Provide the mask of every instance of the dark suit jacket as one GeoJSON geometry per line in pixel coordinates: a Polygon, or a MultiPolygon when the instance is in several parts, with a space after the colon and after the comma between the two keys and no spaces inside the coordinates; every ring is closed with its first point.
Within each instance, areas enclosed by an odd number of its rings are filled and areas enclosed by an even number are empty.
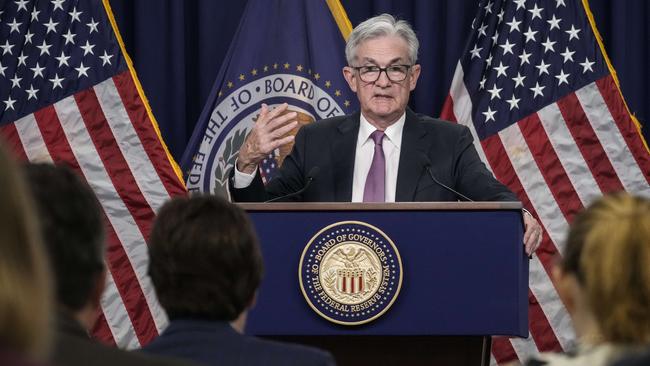
{"type": "Polygon", "coordinates": [[[238,333],[226,322],[191,320],[173,320],[165,331],[148,345],[143,348],[143,352],[159,355],[182,358],[206,365],[308,365],[333,365],[334,361],[331,355],[321,350],[304,346],[282,343],[245,336],[238,333]]]}
{"type": "Polygon", "coordinates": [[[97,366],[152,366],[156,365],[163,366],[189,366],[193,364],[188,362],[171,360],[162,358],[157,358],[138,353],[125,351],[115,348],[108,347],[91,340],[82,327],[77,321],[65,313],[60,313],[57,322],[57,328],[51,364],[57,366],[86,366],[90,365],[97,366]]]}
{"type": "MultiPolygon", "coordinates": [[[[459,199],[455,194],[445,189],[433,181],[425,169],[427,157],[433,174],[442,183],[476,201],[517,201],[516,196],[493,177],[480,159],[475,149],[470,131],[464,126],[435,119],[422,115],[418,115],[407,109],[402,138],[395,201],[454,201],[459,199]]],[[[305,185],[307,176],[313,167],[319,167],[319,172],[307,190],[301,195],[290,200],[303,201],[350,202],[352,197],[352,186],[356,147],[360,120],[359,112],[351,115],[335,117],[304,126],[297,134],[294,147],[275,177],[266,187],[266,193],[259,173],[249,187],[242,189],[234,189],[232,180],[229,185],[232,198],[238,202],[259,202],[298,191],[305,185]]]]}

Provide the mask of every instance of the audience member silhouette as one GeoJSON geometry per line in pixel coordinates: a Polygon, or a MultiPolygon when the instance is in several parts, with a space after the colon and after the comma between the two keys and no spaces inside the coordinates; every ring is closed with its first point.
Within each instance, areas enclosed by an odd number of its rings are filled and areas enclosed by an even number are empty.
{"type": "Polygon", "coordinates": [[[180,357],[208,365],[331,365],[334,361],[329,354],[319,350],[302,346],[269,341],[242,335],[248,310],[253,305],[256,291],[262,278],[262,258],[258,242],[246,213],[240,208],[222,199],[212,196],[195,196],[172,199],[161,208],[154,224],[149,245],[150,260],[149,272],[159,299],[170,319],[170,326],[156,339],[144,348],[145,352],[163,355],[180,357]]]}
{"type": "Polygon", "coordinates": [[[100,344],[91,340],[88,333],[99,316],[101,296],[106,283],[106,268],[104,264],[105,245],[104,222],[102,217],[100,205],[91,188],[67,167],[48,164],[29,164],[24,167],[28,185],[34,196],[41,224],[41,230],[50,260],[55,279],[56,319],[55,343],[53,351],[52,363],[61,366],[92,365],[98,366],[159,365],[181,365],[185,363],[160,359],[154,359],[142,354],[120,350],[100,344]]]}
{"type": "Polygon", "coordinates": [[[539,357],[528,361],[526,365],[608,365],[624,356],[636,353],[650,343],[650,200],[620,193],[599,199],[576,217],[570,229],[563,257],[553,272],[558,291],[571,316],[578,339],[577,349],[565,354],[543,354],[539,357]]]}

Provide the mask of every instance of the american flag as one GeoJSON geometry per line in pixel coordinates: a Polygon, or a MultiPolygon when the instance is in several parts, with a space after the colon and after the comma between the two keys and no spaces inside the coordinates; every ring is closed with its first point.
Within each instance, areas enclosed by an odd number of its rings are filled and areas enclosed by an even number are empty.
{"type": "Polygon", "coordinates": [[[103,313],[93,332],[100,339],[124,347],[135,348],[154,338],[167,322],[146,272],[148,260],[146,244],[155,211],[172,195],[186,194],[179,172],[162,141],[149,107],[124,49],[107,1],[75,0],[28,1],[0,1],[0,132],[19,156],[26,160],[66,163],[86,179],[99,198],[107,224],[107,266],[109,273],[106,290],[101,301],[103,313]]]}
{"type": "Polygon", "coordinates": [[[530,336],[526,339],[494,338],[492,352],[494,364],[528,357],[544,351],[558,351],[570,349],[576,338],[566,309],[559,297],[550,276],[553,258],[563,251],[566,232],[575,214],[597,197],[609,192],[623,190],[650,197],[650,157],[638,125],[625,104],[614,72],[606,55],[586,1],[567,0],[482,0],[464,53],[457,65],[450,92],[442,112],[442,117],[468,126],[475,137],[475,145],[483,160],[499,180],[509,186],[539,221],[544,230],[541,247],[530,262],[529,304],[530,336]]]}

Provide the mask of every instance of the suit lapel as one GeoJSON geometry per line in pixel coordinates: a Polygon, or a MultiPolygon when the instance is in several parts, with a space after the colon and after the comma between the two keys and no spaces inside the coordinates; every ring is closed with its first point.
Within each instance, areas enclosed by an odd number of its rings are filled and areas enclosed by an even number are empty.
{"type": "Polygon", "coordinates": [[[427,134],[426,130],[421,127],[417,117],[410,109],[406,109],[406,118],[403,131],[396,189],[396,193],[395,200],[398,202],[413,201],[418,182],[423,171],[423,166],[421,154],[426,154],[427,149],[425,135],[427,134]]]}
{"type": "Polygon", "coordinates": [[[337,135],[332,144],[332,156],[334,180],[334,193],[335,201],[340,202],[350,202],[352,199],[352,193],[353,173],[356,151],[356,143],[358,136],[360,116],[358,112],[351,115],[340,124],[337,129],[338,137],[337,135]]]}

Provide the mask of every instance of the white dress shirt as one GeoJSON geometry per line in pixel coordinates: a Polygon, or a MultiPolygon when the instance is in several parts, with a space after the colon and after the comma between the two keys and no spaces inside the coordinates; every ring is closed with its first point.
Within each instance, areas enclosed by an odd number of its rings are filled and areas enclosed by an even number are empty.
{"type": "MultiPolygon", "coordinates": [[[[353,175],[352,196],[352,202],[363,202],[363,198],[366,179],[371,165],[374,154],[374,141],[369,137],[377,128],[370,124],[363,115],[361,115],[359,132],[356,147],[356,151],[353,175]]],[[[402,135],[405,119],[405,113],[398,120],[384,131],[385,135],[382,146],[384,153],[386,165],[385,170],[385,202],[395,202],[396,187],[402,135]]]]}
{"type": "MultiPolygon", "coordinates": [[[[374,153],[374,143],[370,137],[371,133],[377,128],[370,124],[365,117],[361,113],[359,132],[356,147],[352,188],[352,202],[363,202],[363,196],[366,180],[372,161],[374,153]]],[[[385,190],[385,202],[395,202],[396,187],[403,129],[406,117],[404,113],[398,120],[384,131],[385,135],[382,144],[386,163],[385,190]]],[[[234,184],[234,188],[244,188],[249,186],[257,173],[257,169],[251,174],[247,174],[239,171],[235,164],[234,184]]]]}

